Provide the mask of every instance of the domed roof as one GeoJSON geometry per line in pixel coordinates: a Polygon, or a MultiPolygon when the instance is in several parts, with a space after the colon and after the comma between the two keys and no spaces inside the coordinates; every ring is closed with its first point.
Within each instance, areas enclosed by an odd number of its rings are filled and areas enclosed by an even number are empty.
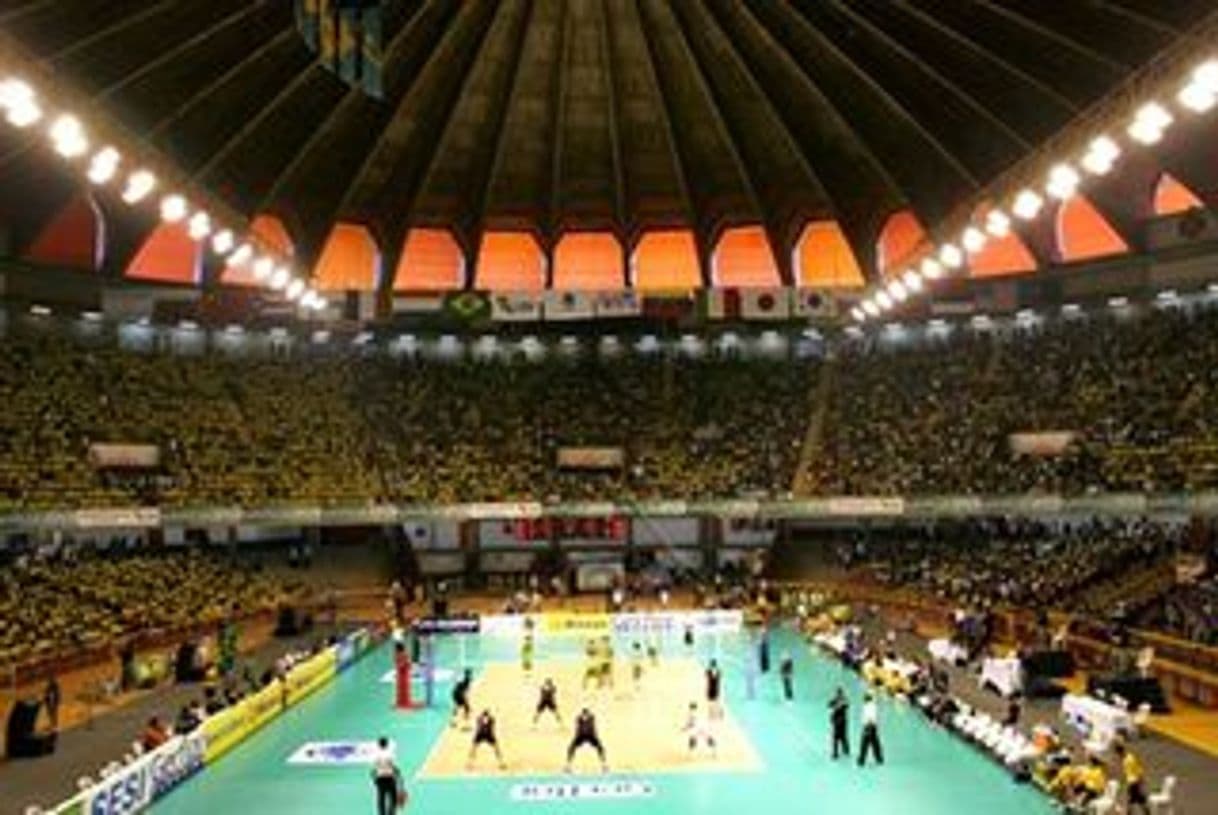
{"type": "MultiPolygon", "coordinates": [[[[836,222],[864,270],[877,266],[876,240],[893,213],[912,213],[920,224],[935,226],[1176,41],[1214,9],[1204,0],[383,0],[378,95],[349,84],[319,63],[288,0],[11,0],[0,13],[0,28],[24,51],[174,162],[196,183],[250,218],[268,212],[281,218],[306,263],[318,259],[336,223],[364,224],[392,264],[412,227],[447,227],[467,249],[488,229],[529,229],[548,247],[566,230],[606,230],[630,245],[645,229],[691,228],[703,253],[725,226],[763,225],[785,280],[792,279],[792,248],[809,222],[836,222]]],[[[5,135],[3,173],[16,173],[27,136],[5,135]]]]}

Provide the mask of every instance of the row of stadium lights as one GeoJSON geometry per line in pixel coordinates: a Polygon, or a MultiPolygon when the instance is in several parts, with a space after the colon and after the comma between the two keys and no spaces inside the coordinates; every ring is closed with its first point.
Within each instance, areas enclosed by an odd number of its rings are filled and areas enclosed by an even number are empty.
{"type": "MultiPolygon", "coordinates": [[[[208,212],[195,206],[181,193],[169,190],[160,198],[159,217],[168,224],[184,224],[189,235],[195,242],[209,241],[211,250],[231,268],[250,269],[255,280],[305,309],[319,312],[327,307],[327,302],[287,265],[278,261],[272,253],[260,253],[252,240],[239,240],[233,230],[213,222],[208,212]]],[[[84,165],[86,178],[95,186],[106,186],[118,178],[123,162],[122,154],[116,147],[107,145],[93,151],[84,126],[75,115],[64,112],[50,118],[44,110],[34,89],[21,78],[7,78],[0,82],[0,112],[11,126],[25,130],[48,120],[47,136],[54,151],[65,160],[84,165]]],[[[137,206],[153,196],[159,184],[156,174],[145,168],[134,167],[126,175],[120,197],[128,205],[137,206]]]]}
{"type": "MultiPolygon", "coordinates": [[[[1041,213],[1047,198],[1063,202],[1075,195],[1085,176],[1106,176],[1123,153],[1120,145],[1112,136],[1100,135],[1093,139],[1077,163],[1063,162],[1051,167],[1042,190],[1026,188],[1013,195],[1008,212],[998,207],[989,211],[982,222],[970,224],[961,233],[957,242],[948,242],[935,247],[917,268],[910,268],[875,290],[850,311],[853,318],[858,324],[880,317],[924,290],[926,284],[963,267],[967,256],[979,253],[991,238],[1000,239],[1008,236],[1012,227],[1012,217],[1031,222],[1041,213]]],[[[1210,60],[1197,67],[1175,98],[1179,108],[1196,114],[1206,114],[1218,106],[1218,60],[1210,60]]],[[[1126,130],[1127,137],[1137,145],[1150,146],[1161,141],[1165,132],[1176,120],[1166,105],[1152,101],[1138,109],[1126,130]]]]}

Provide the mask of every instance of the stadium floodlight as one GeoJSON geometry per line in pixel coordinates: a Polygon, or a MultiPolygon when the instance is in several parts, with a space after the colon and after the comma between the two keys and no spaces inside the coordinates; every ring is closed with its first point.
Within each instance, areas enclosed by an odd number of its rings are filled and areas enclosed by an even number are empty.
{"type": "Polygon", "coordinates": [[[240,268],[244,267],[250,263],[253,257],[254,251],[252,246],[248,243],[243,243],[231,253],[228,259],[229,266],[235,268],[240,268]]]}
{"type": "Polygon", "coordinates": [[[4,110],[6,120],[16,128],[28,128],[42,119],[43,114],[35,93],[31,86],[23,80],[15,78],[9,78],[0,84],[0,109],[4,110]]]}
{"type": "Polygon", "coordinates": [[[210,216],[205,211],[198,211],[190,219],[188,223],[188,233],[193,240],[200,241],[207,237],[212,231],[210,216]]]}
{"type": "Polygon", "coordinates": [[[907,289],[900,280],[892,280],[887,287],[887,292],[895,302],[903,302],[908,299],[909,293],[907,289]]]}
{"type": "Polygon", "coordinates": [[[1030,189],[1023,189],[1015,198],[1011,208],[1013,214],[1023,220],[1032,220],[1040,213],[1043,206],[1043,199],[1039,194],[1030,189]]]}
{"type": "MultiPolygon", "coordinates": [[[[951,243],[941,246],[939,253],[939,261],[946,267],[950,269],[958,269],[964,264],[964,255],[958,247],[951,243]]],[[[929,273],[925,260],[922,269],[925,277],[929,279],[934,279],[938,277],[939,273],[933,274],[929,273]]]]}
{"type": "Polygon", "coordinates": [[[270,277],[269,284],[271,288],[277,291],[285,289],[288,285],[292,277],[290,270],[285,266],[280,266],[273,271],[270,277]]]}
{"type": "Polygon", "coordinates": [[[856,306],[851,309],[851,317],[857,322],[863,322],[868,318],[866,313],[860,306],[856,306]]]}
{"type": "Polygon", "coordinates": [[[162,220],[168,223],[176,223],[181,221],[188,213],[188,205],[184,197],[178,194],[171,194],[164,197],[161,202],[160,213],[162,220]]]}
{"type": "Polygon", "coordinates": [[[114,147],[108,146],[96,152],[91,159],[87,174],[88,179],[94,184],[99,186],[109,183],[116,175],[121,159],[121,154],[114,147]]]}
{"type": "Polygon", "coordinates": [[[1189,81],[1180,92],[1177,99],[1181,106],[1196,113],[1206,113],[1213,109],[1218,103],[1218,60],[1211,59],[1199,65],[1193,72],[1189,81]]]}
{"type": "Polygon", "coordinates": [[[299,299],[304,292],[306,287],[304,282],[298,278],[293,278],[288,284],[285,291],[285,295],[288,300],[294,301],[299,299]]]}
{"type": "Polygon", "coordinates": [[[134,172],[128,177],[125,188],[122,194],[122,199],[125,203],[133,205],[145,199],[156,187],[157,179],[151,172],[142,169],[134,172]]]}
{"type": "Polygon", "coordinates": [[[860,304],[866,314],[872,317],[877,317],[880,313],[880,309],[873,299],[866,299],[860,304]]]}
{"type": "Polygon", "coordinates": [[[275,269],[274,260],[268,256],[262,256],[255,261],[253,265],[253,273],[256,280],[264,281],[271,277],[275,269]]]}
{"type": "Polygon", "coordinates": [[[1127,131],[1129,136],[1136,142],[1146,145],[1153,145],[1161,140],[1165,130],[1175,121],[1170,112],[1158,102],[1151,102],[1142,106],[1137,112],[1127,131]]]}
{"type": "Polygon", "coordinates": [[[1218,95],[1194,81],[1185,85],[1177,96],[1177,100],[1181,107],[1198,114],[1208,113],[1218,102],[1218,95]]]}
{"type": "Polygon", "coordinates": [[[1192,82],[1203,89],[1212,93],[1218,94],[1218,59],[1209,59],[1197,66],[1192,75],[1192,82]]]}
{"type": "MultiPolygon", "coordinates": [[[[923,288],[923,276],[916,271],[911,269],[906,271],[902,277],[902,281],[907,289],[912,293],[920,292],[923,288]]],[[[935,263],[932,259],[931,263],[935,263]]]]}
{"type": "Polygon", "coordinates": [[[50,125],[48,132],[53,148],[57,153],[65,158],[72,159],[77,158],[88,152],[89,144],[82,124],[76,117],[70,114],[61,114],[50,125]]]}
{"type": "Polygon", "coordinates": [[[327,298],[320,296],[316,296],[314,303],[314,310],[319,312],[325,310],[329,304],[327,298]]]}
{"type": "Polygon", "coordinates": [[[1058,200],[1066,200],[1072,197],[1077,191],[1081,179],[1079,173],[1069,164],[1061,163],[1051,169],[1046,187],[1046,191],[1049,196],[1058,200]]]}
{"type": "Polygon", "coordinates": [[[1010,232],[1011,222],[1009,217],[1002,210],[994,209],[989,212],[986,217],[985,229],[987,233],[997,238],[1001,238],[1007,236],[1010,232]]]}
{"type": "Polygon", "coordinates": [[[887,311],[893,307],[894,303],[890,295],[885,291],[881,290],[875,294],[875,301],[881,310],[887,311]]]}
{"type": "Polygon", "coordinates": [[[961,243],[967,253],[971,254],[975,254],[981,251],[985,246],[988,241],[987,235],[975,226],[970,226],[965,229],[961,237],[961,243]]]}
{"type": "Polygon", "coordinates": [[[1092,140],[1087,151],[1081,161],[1083,168],[1093,175],[1103,176],[1110,172],[1121,153],[1121,149],[1111,137],[1102,135],[1092,140]]]}
{"type": "Polygon", "coordinates": [[[233,250],[235,239],[233,232],[228,229],[222,229],[213,236],[211,244],[214,252],[220,255],[226,255],[233,250]]]}

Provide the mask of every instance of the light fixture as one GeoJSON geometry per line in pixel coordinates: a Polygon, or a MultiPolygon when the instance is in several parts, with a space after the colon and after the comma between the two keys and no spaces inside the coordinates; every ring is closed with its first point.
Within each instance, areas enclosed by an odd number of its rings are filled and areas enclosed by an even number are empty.
{"type": "Polygon", "coordinates": [[[188,214],[188,205],[184,197],[178,194],[171,194],[164,197],[161,202],[160,213],[162,220],[168,223],[176,223],[182,220],[188,214]]]}
{"type": "Polygon", "coordinates": [[[1156,102],[1151,102],[1142,106],[1137,112],[1127,131],[1129,135],[1133,140],[1145,145],[1154,144],[1161,140],[1165,130],[1173,123],[1174,119],[1168,110],[1156,102]]]}
{"type": "Polygon", "coordinates": [[[1032,220],[1039,214],[1043,206],[1043,200],[1041,196],[1031,189],[1025,189],[1016,196],[1011,208],[1013,214],[1024,220],[1032,220]]]}
{"type": "MultiPolygon", "coordinates": [[[[902,278],[902,282],[909,291],[914,293],[919,292],[923,289],[923,277],[916,271],[912,269],[905,272],[902,278]]],[[[934,261],[929,262],[934,263],[934,261]]]]}
{"type": "MultiPolygon", "coordinates": [[[[943,276],[944,272],[944,263],[941,263],[933,258],[928,257],[923,260],[920,267],[922,277],[928,280],[936,280],[943,276]]],[[[958,249],[950,245],[944,248],[950,248],[954,254],[948,253],[948,258],[953,260],[955,264],[954,268],[958,267],[962,262],[962,258],[958,249]]],[[[942,249],[940,253],[941,260],[945,254],[942,249]]]]}
{"type": "Polygon", "coordinates": [[[863,322],[868,318],[865,312],[860,306],[856,306],[851,309],[851,317],[857,322],[863,322]]]}
{"type": "Polygon", "coordinates": [[[113,147],[107,146],[96,152],[92,158],[87,173],[87,177],[93,184],[100,185],[106,184],[114,178],[121,160],[121,154],[113,147]]]}
{"type": "Polygon", "coordinates": [[[1197,85],[1201,88],[1212,93],[1218,94],[1218,60],[1210,59],[1200,65],[1193,71],[1192,78],[1192,83],[1197,85]]]}
{"type": "MultiPolygon", "coordinates": [[[[939,260],[943,266],[952,269],[958,269],[964,264],[964,255],[958,247],[951,243],[941,246],[939,253],[939,260]]],[[[923,266],[923,275],[930,279],[934,279],[938,274],[931,275],[927,269],[925,260],[923,266]]]]}
{"type": "Polygon", "coordinates": [[[996,209],[991,211],[986,215],[985,229],[987,233],[994,237],[999,238],[1005,237],[1009,234],[1011,224],[1009,216],[1000,210],[996,209]]]}
{"type": "Polygon", "coordinates": [[[255,278],[260,281],[267,280],[275,270],[274,261],[270,256],[262,256],[255,261],[253,265],[253,273],[255,278]]]}
{"type": "Polygon", "coordinates": [[[909,292],[900,280],[892,280],[887,287],[887,292],[895,302],[903,302],[908,299],[909,292]]]}
{"type": "Polygon", "coordinates": [[[305,290],[305,283],[298,278],[293,278],[286,287],[285,295],[288,300],[296,300],[301,297],[305,290]]]}
{"type": "Polygon", "coordinates": [[[26,128],[38,122],[42,117],[42,111],[38,104],[36,94],[30,85],[23,80],[11,77],[0,83],[0,109],[4,110],[6,120],[12,125],[19,128],[26,128]]]}
{"type": "Polygon", "coordinates": [[[188,223],[188,233],[193,240],[200,241],[207,237],[212,231],[210,216],[205,211],[198,211],[190,219],[188,223]]]}
{"type": "Polygon", "coordinates": [[[1087,151],[1081,161],[1083,168],[1093,175],[1103,176],[1110,172],[1116,161],[1121,154],[1121,149],[1111,137],[1102,135],[1092,140],[1087,151]]]}
{"type": "Polygon", "coordinates": [[[1195,82],[1191,82],[1183,87],[1177,96],[1177,100],[1180,106],[1195,113],[1202,114],[1206,113],[1213,109],[1218,102],[1218,98],[1213,91],[1208,90],[1195,82]]]}
{"type": "Polygon", "coordinates": [[[246,266],[252,260],[254,251],[252,246],[248,243],[243,243],[236,248],[228,259],[229,266],[235,268],[240,268],[246,266]]]}
{"type": "Polygon", "coordinates": [[[961,243],[967,253],[971,254],[975,254],[981,251],[985,246],[988,240],[984,232],[974,226],[970,226],[965,229],[961,237],[961,243]]]}
{"type": "Polygon", "coordinates": [[[225,255],[232,251],[235,241],[232,231],[228,229],[222,229],[215,234],[212,239],[212,248],[214,252],[220,255],[225,255]]]}
{"type": "Polygon", "coordinates": [[[867,299],[862,302],[861,306],[867,315],[874,317],[878,316],[880,314],[880,310],[876,303],[871,299],[867,299]]]}
{"type": "Polygon", "coordinates": [[[62,114],[55,119],[50,126],[48,131],[54,150],[63,157],[73,159],[85,154],[88,150],[88,141],[85,135],[83,127],[77,118],[69,114],[62,114]]]}
{"type": "Polygon", "coordinates": [[[284,266],[280,266],[271,274],[269,284],[272,289],[279,290],[283,290],[288,284],[291,279],[291,272],[284,266]]]}
{"type": "Polygon", "coordinates": [[[128,177],[122,197],[122,201],[133,205],[143,200],[153,191],[157,183],[156,177],[149,171],[141,169],[134,172],[128,177]]]}
{"type": "Polygon", "coordinates": [[[892,308],[894,304],[890,295],[885,291],[881,290],[875,294],[875,302],[880,308],[882,310],[886,311],[892,308]]]}
{"type": "Polygon", "coordinates": [[[1072,197],[1076,192],[1081,179],[1077,171],[1069,164],[1061,163],[1051,169],[1046,187],[1046,191],[1049,196],[1058,200],[1066,200],[1072,197]]]}

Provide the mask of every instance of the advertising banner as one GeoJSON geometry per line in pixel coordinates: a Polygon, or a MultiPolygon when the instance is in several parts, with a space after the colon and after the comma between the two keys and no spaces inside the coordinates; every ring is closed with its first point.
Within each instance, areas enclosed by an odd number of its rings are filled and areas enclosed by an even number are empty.
{"type": "Polygon", "coordinates": [[[289,705],[294,705],[330,680],[337,672],[337,657],[335,649],[329,648],[319,654],[289,671],[285,680],[287,687],[287,700],[289,705]]]}
{"type": "Polygon", "coordinates": [[[208,718],[200,727],[199,731],[205,740],[205,762],[210,764],[255,732],[281,712],[286,704],[282,682],[275,682],[231,707],[208,718]]]}
{"type": "Polygon", "coordinates": [[[183,737],[176,737],[110,776],[97,785],[79,794],[53,811],[58,815],[125,815],[141,811],[199,771],[204,766],[204,738],[199,732],[183,737]]]}
{"type": "Polygon", "coordinates": [[[439,635],[452,634],[475,634],[480,632],[480,621],[478,617],[457,617],[445,618],[430,617],[417,620],[413,623],[413,628],[416,633],[423,634],[435,634],[439,635]]]}
{"type": "Polygon", "coordinates": [[[574,636],[601,635],[609,633],[611,629],[611,615],[600,613],[585,614],[565,613],[548,613],[541,615],[543,633],[554,635],[570,635],[574,636]]]}

